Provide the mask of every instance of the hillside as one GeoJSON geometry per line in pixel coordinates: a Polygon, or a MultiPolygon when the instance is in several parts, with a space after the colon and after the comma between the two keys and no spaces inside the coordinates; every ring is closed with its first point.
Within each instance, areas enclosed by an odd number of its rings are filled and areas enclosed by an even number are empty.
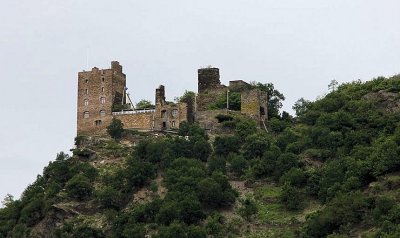
{"type": "Polygon", "coordinates": [[[101,137],[78,137],[71,156],[61,152],[54,161],[49,164],[17,201],[8,196],[3,202],[5,207],[0,210],[0,237],[224,237],[400,237],[400,76],[389,78],[380,77],[364,83],[358,81],[342,84],[324,97],[313,102],[301,99],[294,106],[296,118],[286,113],[269,115],[268,132],[256,128],[255,123],[241,116],[219,116],[219,120],[226,133],[222,135],[208,135],[196,124],[183,124],[177,134],[145,133],[134,131],[124,131],[121,138],[101,137]]]}

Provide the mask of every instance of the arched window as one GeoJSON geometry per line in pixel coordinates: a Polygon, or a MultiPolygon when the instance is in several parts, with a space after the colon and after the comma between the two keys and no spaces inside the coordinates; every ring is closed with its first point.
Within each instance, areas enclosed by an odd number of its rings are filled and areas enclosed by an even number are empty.
{"type": "Polygon", "coordinates": [[[87,118],[89,118],[89,112],[87,111],[84,112],[84,116],[85,120],[87,118]]]}
{"type": "Polygon", "coordinates": [[[102,87],[101,90],[101,92],[104,92],[104,87],[102,87]]]}
{"type": "Polygon", "coordinates": [[[84,81],[87,83],[90,81],[87,79],[84,81]]]}
{"type": "Polygon", "coordinates": [[[176,118],[178,115],[178,110],[177,109],[173,109],[171,112],[171,116],[174,118],[176,118]]]}
{"type": "Polygon", "coordinates": [[[88,94],[88,89],[85,89],[85,94],[88,94]]]}
{"type": "Polygon", "coordinates": [[[103,110],[102,109],[99,113],[101,117],[104,117],[106,114],[107,113],[103,110]]]}
{"type": "Polygon", "coordinates": [[[100,100],[101,104],[104,104],[105,102],[105,97],[101,97],[100,100]]]}
{"type": "Polygon", "coordinates": [[[84,100],[84,105],[87,106],[89,102],[89,100],[87,99],[84,100]]]}
{"type": "Polygon", "coordinates": [[[161,118],[166,118],[167,114],[166,115],[166,110],[162,110],[161,113],[161,118]]]}

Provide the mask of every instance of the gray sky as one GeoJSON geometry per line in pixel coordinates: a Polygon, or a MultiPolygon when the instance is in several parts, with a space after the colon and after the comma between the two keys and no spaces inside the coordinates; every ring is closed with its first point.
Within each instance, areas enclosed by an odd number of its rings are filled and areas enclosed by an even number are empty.
{"type": "Polygon", "coordinates": [[[77,72],[86,68],[86,53],[89,48],[89,67],[109,68],[111,60],[118,60],[123,65],[131,95],[136,102],[143,98],[154,100],[154,90],[160,83],[165,85],[168,99],[181,95],[185,89],[197,91],[197,71],[199,67],[211,65],[220,68],[222,83],[235,79],[243,79],[249,81],[272,82],[287,98],[283,107],[287,111],[300,96],[313,100],[327,91],[327,86],[332,79],[344,82],[358,79],[367,80],[380,75],[389,76],[400,72],[400,1],[393,0],[212,0],[104,1],[60,0],[3,0],[0,25],[0,63],[1,67],[0,120],[0,201],[8,192],[18,197],[23,190],[60,151],[70,152],[76,131],[76,110],[77,72]]]}

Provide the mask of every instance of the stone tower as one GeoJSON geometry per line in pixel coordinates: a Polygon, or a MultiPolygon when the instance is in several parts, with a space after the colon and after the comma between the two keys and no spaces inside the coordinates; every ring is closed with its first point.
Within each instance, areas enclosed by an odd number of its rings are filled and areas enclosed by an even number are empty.
{"type": "Polygon", "coordinates": [[[219,69],[217,68],[201,68],[203,69],[198,69],[198,93],[202,93],[208,91],[206,90],[215,89],[221,87],[220,76],[219,69]]]}
{"type": "Polygon", "coordinates": [[[113,117],[112,112],[114,106],[125,104],[126,75],[122,71],[122,66],[116,61],[111,61],[111,69],[99,69],[95,67],[90,71],[78,72],[78,88],[77,111],[77,135],[83,135],[104,134],[113,117]]]}

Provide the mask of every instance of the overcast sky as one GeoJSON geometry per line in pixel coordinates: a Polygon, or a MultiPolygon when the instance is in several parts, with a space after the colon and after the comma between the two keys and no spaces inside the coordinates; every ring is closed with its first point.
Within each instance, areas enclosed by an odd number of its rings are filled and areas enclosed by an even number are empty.
{"type": "Polygon", "coordinates": [[[186,90],[197,90],[197,68],[210,65],[220,68],[222,83],[238,78],[248,81],[270,82],[287,97],[283,109],[290,110],[295,101],[301,97],[312,100],[326,92],[328,83],[335,78],[340,83],[358,79],[367,80],[377,76],[390,76],[400,72],[400,0],[202,0],[113,1],[51,0],[2,0],[0,24],[0,63],[1,67],[0,118],[0,201],[8,193],[18,197],[26,187],[60,151],[69,152],[76,134],[76,110],[77,72],[86,69],[87,51],[89,56],[89,67],[109,68],[111,60],[117,60],[123,65],[127,78],[127,86],[134,102],[144,98],[154,101],[154,90],[160,84],[165,85],[167,100],[180,95],[186,90]]]}

